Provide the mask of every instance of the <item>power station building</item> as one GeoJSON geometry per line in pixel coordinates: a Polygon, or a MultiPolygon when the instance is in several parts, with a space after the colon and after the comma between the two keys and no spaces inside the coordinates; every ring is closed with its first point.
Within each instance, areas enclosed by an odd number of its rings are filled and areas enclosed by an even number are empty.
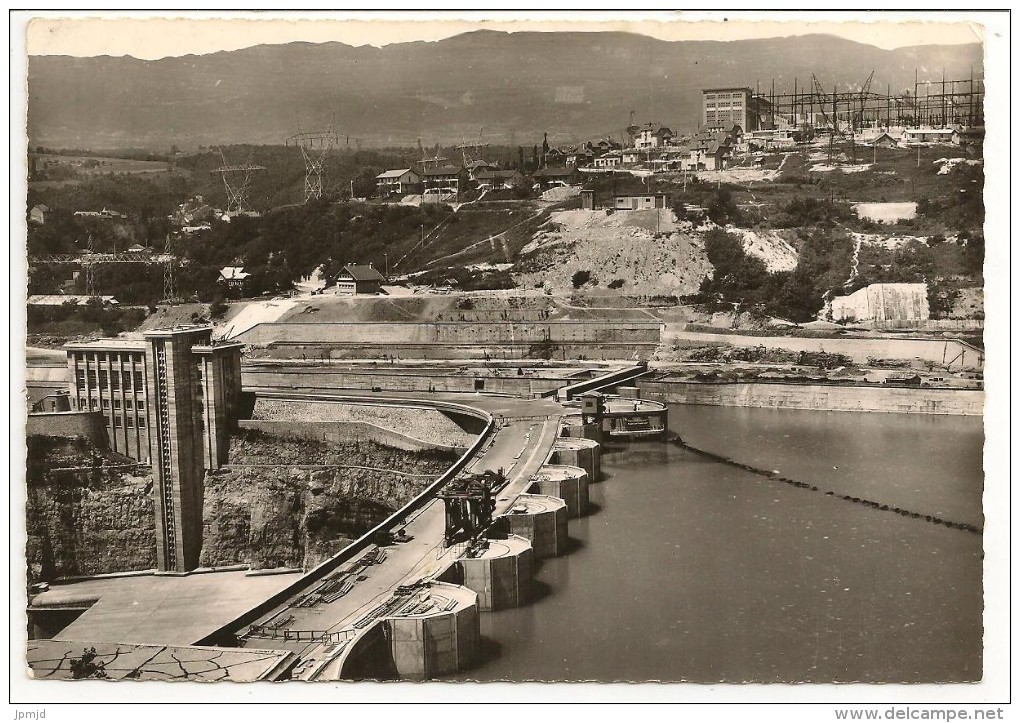
{"type": "Polygon", "coordinates": [[[745,132],[761,130],[766,124],[764,119],[768,113],[768,102],[755,95],[750,87],[733,87],[730,88],[703,89],[703,105],[702,122],[703,130],[730,130],[735,125],[745,132]]]}
{"type": "Polygon", "coordinates": [[[203,478],[206,470],[216,469],[226,462],[230,433],[236,422],[241,402],[240,344],[212,342],[212,326],[149,331],[140,340],[108,339],[66,345],[72,407],[80,411],[100,411],[105,419],[111,449],[151,465],[153,477],[156,515],[157,564],[160,571],[185,573],[197,567],[202,541],[203,478]]]}

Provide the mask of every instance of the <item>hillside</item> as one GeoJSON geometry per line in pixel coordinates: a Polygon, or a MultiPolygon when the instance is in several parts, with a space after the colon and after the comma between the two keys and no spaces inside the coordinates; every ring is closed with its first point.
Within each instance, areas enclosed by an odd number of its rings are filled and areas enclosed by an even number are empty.
{"type": "Polygon", "coordinates": [[[278,143],[297,131],[299,112],[305,123],[324,122],[333,115],[343,136],[374,146],[414,146],[416,141],[454,143],[477,137],[482,126],[487,143],[530,144],[547,132],[551,143],[563,143],[596,135],[621,134],[632,109],[638,118],[690,129],[699,124],[701,88],[776,82],[776,89],[792,88],[795,76],[804,84],[812,71],[825,87],[858,88],[874,68],[874,88],[913,89],[915,69],[921,69],[921,80],[966,77],[983,73],[981,45],[921,46],[889,51],[826,35],[734,41],[664,41],[629,33],[512,33],[476,31],[440,41],[354,47],[339,43],[296,43],[150,61],[126,57],[33,56],[29,60],[29,136],[33,145],[85,148],[142,147],[164,151],[173,143],[192,150],[205,143],[278,143]]]}
{"type": "Polygon", "coordinates": [[[682,296],[696,293],[705,275],[712,272],[702,243],[690,230],[680,231],[671,210],[658,211],[658,221],[655,211],[633,211],[608,214],[602,210],[591,211],[577,210],[552,213],[549,229],[539,234],[522,251],[515,278],[524,287],[540,286],[560,294],[582,287],[618,289],[620,293],[661,296],[669,295],[682,296]],[[579,285],[573,280],[578,272],[590,274],[588,280],[579,285]]]}

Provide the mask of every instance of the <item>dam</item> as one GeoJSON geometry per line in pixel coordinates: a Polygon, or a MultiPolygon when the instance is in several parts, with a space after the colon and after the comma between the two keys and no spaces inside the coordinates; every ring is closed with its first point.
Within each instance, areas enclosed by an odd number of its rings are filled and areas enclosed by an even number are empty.
{"type": "MultiPolygon", "coordinates": [[[[475,666],[479,645],[479,612],[527,605],[535,561],[569,553],[568,519],[588,515],[589,468],[595,474],[598,442],[583,438],[559,442],[566,429],[560,421],[577,402],[481,396],[468,405],[439,394],[422,401],[414,392],[365,397],[257,389],[255,408],[280,410],[293,406],[352,404],[406,409],[409,404],[475,420],[482,431],[454,465],[414,500],[343,551],[301,576],[284,569],[267,597],[246,609],[221,609],[210,616],[207,609],[198,615],[206,629],[199,639],[182,641],[170,622],[153,623],[169,640],[153,640],[153,644],[237,647],[279,652],[288,656],[270,672],[273,677],[324,680],[365,677],[427,679],[461,672],[475,666]],[[449,489],[470,486],[475,479],[484,482],[485,506],[468,496],[459,508],[449,489]],[[555,450],[587,467],[551,464],[555,450]],[[474,526],[464,523],[463,509],[480,517],[474,526]],[[461,536],[451,540],[453,520],[461,536]]],[[[122,623],[123,581],[93,582],[94,593],[85,601],[72,581],[34,595],[28,613],[42,631],[54,610],[83,599],[71,625],[54,632],[54,639],[66,642],[116,642],[122,623]]],[[[627,415],[615,408],[612,420],[601,410],[583,420],[606,434],[627,415]]],[[[630,402],[632,412],[665,414],[664,405],[630,402]]],[[[299,438],[319,434],[313,426],[290,423],[299,438]]],[[[263,433],[274,430],[272,418],[246,425],[263,433]]],[[[173,617],[183,611],[163,610],[159,615],[173,617]]],[[[185,575],[182,592],[194,587],[185,575]]]]}
{"type": "MultiPolygon", "coordinates": [[[[155,579],[207,607],[185,627],[179,624],[184,609],[153,608],[150,643],[203,660],[207,649],[264,651],[270,664],[251,667],[253,679],[630,680],[783,681],[979,679],[981,667],[980,536],[926,522],[924,516],[981,528],[980,420],[963,417],[654,405],[620,381],[597,419],[585,414],[585,391],[559,399],[442,392],[342,390],[272,388],[263,374],[251,389],[275,415],[287,408],[442,410],[472,418],[479,433],[466,439],[458,464],[409,504],[330,560],[304,573],[285,570],[256,579],[240,570],[155,579]],[[479,536],[443,542],[451,524],[441,490],[455,480],[476,480],[498,471],[500,482],[490,487],[491,521],[479,536]],[[774,479],[760,477],[658,441],[664,428],[692,445],[777,474],[774,479]],[[261,580],[261,588],[217,604],[218,579],[261,580]],[[917,511],[917,519],[824,495],[826,489],[917,511]],[[606,599],[606,580],[628,584],[628,595],[606,599]],[[598,653],[606,645],[622,652],[609,661],[598,653]],[[934,610],[921,624],[910,610],[934,610]],[[883,655],[891,639],[898,659],[883,655]]],[[[51,645],[123,640],[126,590],[151,587],[144,577],[56,585],[33,597],[30,612],[79,615],[67,629],[52,631],[51,645]]],[[[251,422],[260,429],[319,434],[292,418],[251,422]]],[[[425,441],[393,436],[390,441],[418,445],[425,441]]],[[[360,423],[358,434],[377,434],[370,424],[360,423]]]]}

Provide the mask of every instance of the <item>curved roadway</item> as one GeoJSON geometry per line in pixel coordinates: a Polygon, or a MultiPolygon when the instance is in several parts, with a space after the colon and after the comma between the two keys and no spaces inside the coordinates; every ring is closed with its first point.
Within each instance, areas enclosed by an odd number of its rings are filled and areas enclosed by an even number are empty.
{"type": "MultiPolygon", "coordinates": [[[[320,583],[315,582],[258,620],[256,624],[270,628],[274,621],[287,621],[280,629],[331,632],[330,642],[259,637],[251,638],[249,645],[263,649],[281,649],[296,652],[302,660],[295,677],[308,680],[338,678],[342,655],[352,639],[372,625],[354,628],[369,613],[390,599],[396,587],[437,576],[463,552],[463,547],[444,548],[445,518],[444,502],[436,498],[409,517],[403,528],[410,541],[387,545],[382,562],[365,567],[361,574],[366,578],[356,582],[349,592],[332,602],[321,601],[313,607],[300,607],[299,602],[320,583]],[[348,645],[337,645],[344,639],[348,645]]],[[[493,434],[480,452],[466,467],[466,471],[502,470],[509,481],[498,496],[495,514],[505,512],[529,485],[533,476],[547,460],[558,435],[561,417],[567,410],[561,405],[548,399],[530,399],[458,394],[430,394],[427,398],[472,406],[491,414],[497,421],[493,434]]],[[[370,398],[373,402],[382,403],[389,399],[423,400],[422,393],[387,393],[370,398]]],[[[287,389],[287,396],[297,399],[303,396],[326,397],[322,394],[300,394],[287,389]]],[[[374,546],[347,564],[349,565],[376,553],[374,546]]]]}

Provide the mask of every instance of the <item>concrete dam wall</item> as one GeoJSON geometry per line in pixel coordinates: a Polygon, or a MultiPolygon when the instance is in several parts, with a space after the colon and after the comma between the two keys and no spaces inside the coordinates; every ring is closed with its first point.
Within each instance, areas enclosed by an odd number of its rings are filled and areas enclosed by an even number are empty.
{"type": "Polygon", "coordinates": [[[906,413],[944,414],[978,416],[983,414],[984,392],[979,390],[925,389],[824,385],[805,385],[762,383],[711,384],[707,383],[662,381],[655,382],[639,380],[638,385],[644,398],[670,403],[841,411],[862,411],[906,413]]]}
{"type": "Polygon", "coordinates": [[[631,358],[637,349],[650,354],[660,342],[661,323],[655,321],[548,321],[544,322],[506,322],[348,323],[304,322],[259,324],[237,335],[231,340],[255,346],[267,347],[273,357],[296,357],[302,354],[341,358],[377,357],[395,355],[405,358],[448,358],[453,350],[460,351],[460,356],[481,357],[486,352],[511,358],[572,358],[583,355],[608,358],[631,358]]]}
{"type": "Polygon", "coordinates": [[[529,397],[548,392],[562,385],[566,381],[565,377],[516,376],[511,371],[501,375],[472,376],[467,374],[445,374],[427,371],[420,373],[389,373],[383,364],[376,370],[284,370],[253,367],[243,369],[243,384],[247,387],[268,387],[281,388],[371,390],[377,387],[388,391],[451,392],[468,392],[481,391],[511,394],[529,397]]]}

